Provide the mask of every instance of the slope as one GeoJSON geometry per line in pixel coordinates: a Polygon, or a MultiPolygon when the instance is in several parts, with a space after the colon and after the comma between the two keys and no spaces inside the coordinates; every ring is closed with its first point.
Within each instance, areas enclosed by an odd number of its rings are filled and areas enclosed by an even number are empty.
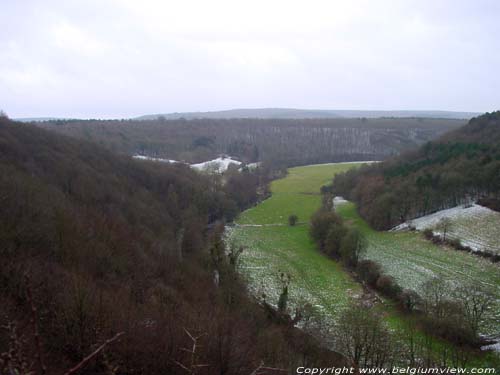
{"type": "Polygon", "coordinates": [[[206,374],[234,373],[249,374],[264,360],[271,365],[283,367],[299,365],[305,349],[312,360],[340,362],[340,357],[320,348],[312,340],[303,350],[293,343],[308,339],[297,332],[292,333],[270,323],[261,309],[247,297],[245,287],[228,264],[217,231],[206,231],[206,224],[225,217],[228,208],[236,204],[209,179],[185,166],[146,162],[114,154],[96,145],[63,136],[32,126],[0,118],[0,319],[2,326],[0,333],[1,373],[6,365],[11,373],[21,369],[18,360],[23,362],[26,373],[31,370],[41,373],[37,358],[44,358],[47,373],[63,373],[119,331],[124,333],[119,342],[115,342],[88,364],[81,373],[88,374],[119,372],[123,374],[179,374],[185,371],[178,363],[187,363],[190,359],[182,349],[192,343],[188,335],[201,335],[196,357],[208,365],[206,374]],[[213,282],[214,269],[220,269],[219,284],[213,282]],[[33,330],[39,334],[40,346],[34,345],[33,330]],[[272,333],[274,346],[265,344],[272,333]],[[219,248],[218,258],[210,256],[219,248]]]}
{"type": "Polygon", "coordinates": [[[495,207],[500,197],[500,111],[473,118],[466,126],[446,134],[436,141],[427,143],[416,151],[407,153],[386,162],[344,174],[335,176],[334,187],[335,194],[349,198],[357,204],[360,214],[376,229],[388,229],[405,221],[443,209],[482,200],[495,207]]]}

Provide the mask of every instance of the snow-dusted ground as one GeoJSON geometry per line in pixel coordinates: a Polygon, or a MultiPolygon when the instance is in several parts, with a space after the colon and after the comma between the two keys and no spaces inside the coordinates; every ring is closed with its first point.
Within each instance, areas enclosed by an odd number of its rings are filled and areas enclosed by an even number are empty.
{"type": "Polygon", "coordinates": [[[221,157],[208,161],[196,164],[192,164],[191,167],[198,170],[203,171],[214,171],[220,173],[225,172],[232,163],[238,166],[242,164],[240,161],[230,158],[232,157],[227,157],[221,156],[221,157]]]}
{"type": "Polygon", "coordinates": [[[493,344],[484,346],[481,347],[481,350],[491,350],[500,353],[500,341],[493,344]]]}
{"type": "MultiPolygon", "coordinates": [[[[212,160],[194,164],[190,164],[191,167],[197,170],[205,172],[223,173],[228,169],[229,165],[234,164],[241,167],[243,163],[229,156],[224,156],[224,155],[212,160]]],[[[170,159],[157,158],[141,155],[133,155],[132,157],[136,159],[153,161],[157,162],[174,163],[182,163],[182,162],[170,159]]],[[[352,162],[328,163],[318,164],[319,165],[352,164],[356,164],[361,163],[366,164],[373,163],[377,163],[378,161],[356,161],[352,162]]],[[[251,170],[258,168],[261,164],[261,162],[257,162],[256,163],[252,163],[245,165],[251,170]]]]}
{"type": "MultiPolygon", "coordinates": [[[[193,168],[200,171],[208,172],[223,173],[228,169],[229,165],[233,164],[239,166],[243,163],[228,156],[221,156],[212,160],[200,163],[189,165],[193,168]]],[[[169,159],[156,158],[142,155],[133,155],[132,157],[135,159],[152,161],[156,162],[173,163],[183,163],[175,160],[169,159]]],[[[253,163],[248,165],[249,169],[254,169],[258,167],[261,163],[253,163]]]]}
{"type": "Polygon", "coordinates": [[[415,227],[417,230],[432,229],[435,234],[441,234],[436,228],[440,220],[444,218],[449,218],[451,223],[447,237],[455,239],[459,239],[463,245],[468,246],[474,251],[488,251],[494,253],[500,253],[500,213],[479,205],[475,204],[469,207],[459,206],[439,211],[435,213],[417,218],[393,228],[392,231],[403,230],[411,226],[415,227]]]}
{"type": "Polygon", "coordinates": [[[133,155],[132,157],[135,159],[153,161],[158,162],[173,163],[177,163],[178,161],[170,159],[167,159],[157,158],[141,155],[133,155]]]}
{"type": "Polygon", "coordinates": [[[253,170],[257,168],[261,165],[261,162],[254,162],[256,163],[251,163],[247,164],[247,168],[250,170],[253,170]]]}
{"type": "Polygon", "coordinates": [[[340,196],[335,196],[333,199],[334,208],[337,205],[344,204],[342,203],[347,203],[348,201],[342,197],[340,196]]]}

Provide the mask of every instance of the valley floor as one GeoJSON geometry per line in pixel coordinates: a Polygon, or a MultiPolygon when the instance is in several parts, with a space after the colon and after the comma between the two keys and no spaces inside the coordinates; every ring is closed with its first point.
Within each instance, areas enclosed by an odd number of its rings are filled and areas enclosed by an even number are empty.
{"type": "MultiPolygon", "coordinates": [[[[353,297],[362,294],[362,288],[340,265],[319,252],[309,236],[308,223],[311,216],[321,205],[320,187],[330,183],[334,174],[353,168],[357,164],[326,164],[291,168],[287,177],[272,183],[272,196],[257,206],[244,212],[233,227],[228,229],[228,241],[244,245],[246,249],[241,257],[241,269],[248,282],[249,287],[256,297],[263,298],[276,306],[281,288],[280,273],[291,275],[290,294],[291,309],[306,302],[311,303],[329,326],[353,297]],[[286,225],[290,214],[297,215],[300,224],[293,227],[286,225]]],[[[441,248],[424,239],[418,232],[378,232],[371,229],[358,215],[352,203],[343,203],[336,208],[342,216],[360,229],[367,238],[369,246],[365,257],[379,262],[388,274],[394,276],[402,287],[416,290],[427,280],[436,275],[441,275],[455,282],[471,282],[484,283],[492,287],[500,300],[500,274],[499,267],[485,260],[466,253],[441,248]]],[[[383,308],[388,314],[388,322],[395,328],[402,328],[406,323],[388,302],[383,308]]],[[[488,327],[484,333],[495,337],[499,334],[500,320],[488,327]]]]}
{"type": "Polygon", "coordinates": [[[229,239],[246,247],[242,257],[241,269],[248,281],[250,289],[260,298],[264,293],[267,301],[272,304],[277,304],[281,287],[279,275],[283,272],[291,276],[290,303],[292,307],[308,302],[330,321],[347,305],[351,297],[361,293],[361,287],[342,269],[341,265],[329,259],[319,252],[309,236],[308,229],[309,218],[321,205],[320,187],[330,182],[332,176],[336,173],[352,168],[354,164],[331,164],[305,167],[290,168],[288,177],[272,182],[272,196],[257,206],[244,212],[238,220],[236,226],[229,229],[229,239]],[[287,225],[288,215],[295,214],[302,223],[292,227],[287,225]]]}

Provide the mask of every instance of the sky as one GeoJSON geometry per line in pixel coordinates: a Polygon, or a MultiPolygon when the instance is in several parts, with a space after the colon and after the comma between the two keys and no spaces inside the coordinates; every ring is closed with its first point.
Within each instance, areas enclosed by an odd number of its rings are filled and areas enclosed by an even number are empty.
{"type": "Polygon", "coordinates": [[[301,0],[85,0],[0,0],[0,107],[11,117],[37,117],[124,118],[156,113],[273,107],[313,109],[419,110],[493,111],[500,107],[500,0],[301,0]]]}

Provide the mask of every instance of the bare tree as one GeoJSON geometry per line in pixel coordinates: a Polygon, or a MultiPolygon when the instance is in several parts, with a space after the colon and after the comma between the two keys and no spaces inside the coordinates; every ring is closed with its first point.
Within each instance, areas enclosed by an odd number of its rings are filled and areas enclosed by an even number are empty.
{"type": "Polygon", "coordinates": [[[377,313],[370,309],[353,303],[341,316],[336,326],[335,334],[338,347],[349,359],[357,365],[365,367],[373,366],[380,367],[387,365],[392,355],[391,339],[382,319],[377,313]]]}
{"type": "Polygon", "coordinates": [[[450,293],[450,288],[448,284],[443,278],[439,277],[434,277],[423,284],[422,289],[422,294],[424,309],[426,313],[435,317],[436,318],[442,318],[445,312],[445,300],[449,297],[450,293]]]}
{"type": "Polygon", "coordinates": [[[495,299],[493,293],[487,288],[480,284],[467,284],[459,286],[455,292],[456,297],[462,306],[466,322],[469,326],[470,330],[477,336],[484,320],[487,319],[488,314],[494,303],[495,299]]]}
{"type": "Polygon", "coordinates": [[[451,219],[447,217],[444,217],[440,219],[436,227],[436,229],[440,231],[441,232],[442,240],[445,241],[446,241],[446,237],[448,233],[451,229],[452,225],[452,223],[451,219]]]}
{"type": "Polygon", "coordinates": [[[207,364],[201,364],[197,363],[197,359],[198,355],[197,351],[199,348],[199,339],[207,334],[204,333],[198,336],[193,336],[188,330],[184,328],[185,333],[189,337],[192,342],[192,348],[180,348],[185,352],[189,353],[189,358],[188,363],[185,364],[177,361],[174,361],[178,366],[184,370],[189,374],[196,374],[200,368],[210,366],[207,364]]]}

